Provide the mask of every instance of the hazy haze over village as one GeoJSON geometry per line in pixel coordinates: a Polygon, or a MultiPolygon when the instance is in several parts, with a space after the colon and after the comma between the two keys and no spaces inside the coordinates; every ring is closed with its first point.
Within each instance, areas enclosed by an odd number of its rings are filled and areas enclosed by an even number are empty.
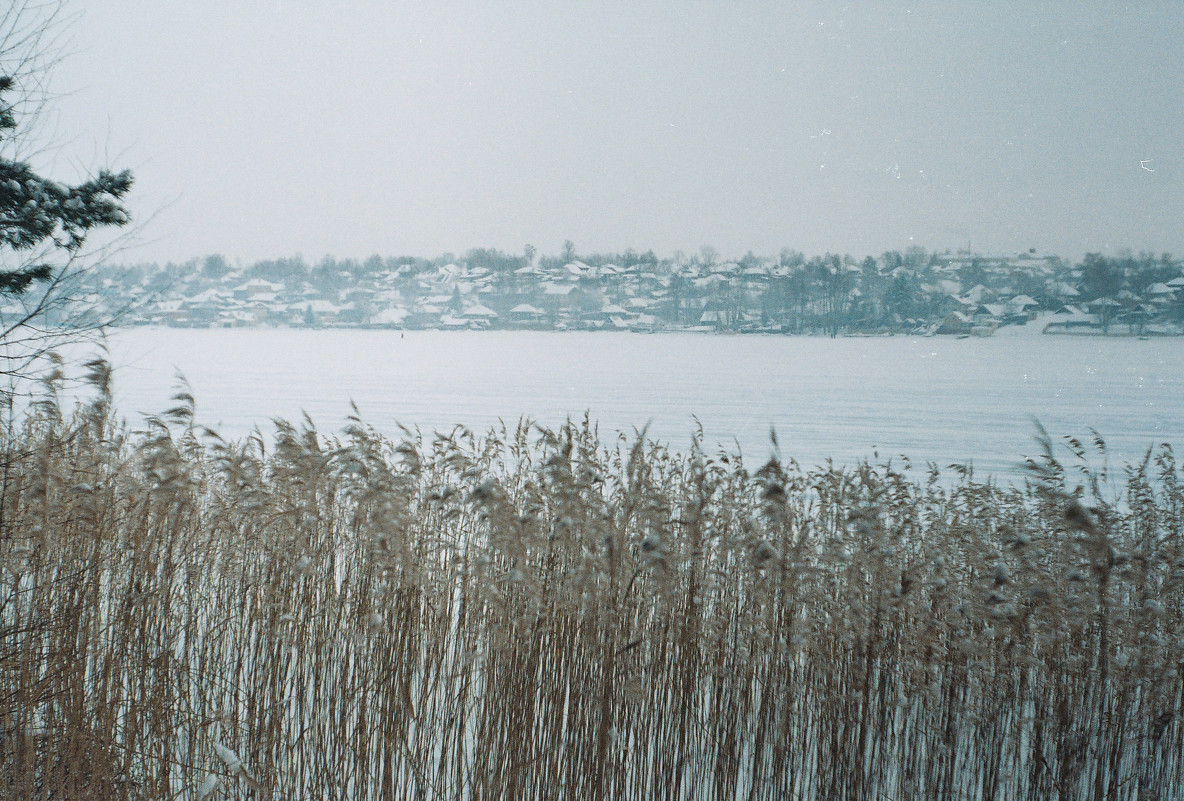
{"type": "Polygon", "coordinates": [[[55,156],[62,167],[111,161],[135,170],[137,217],[155,217],[125,261],[180,261],[215,252],[241,263],[301,253],[306,258],[457,254],[476,248],[557,253],[569,238],[584,252],[654,250],[660,257],[710,244],[725,258],[780,252],[875,254],[912,245],[1003,254],[1036,249],[1075,261],[1088,251],[1183,251],[1184,13],[1176,2],[1015,4],[881,3],[870,9],[822,4],[478,3],[455,7],[415,3],[310,4],[297,2],[172,4],[87,0],[69,31],[68,56],[53,74],[55,130],[70,132],[55,156]]]}

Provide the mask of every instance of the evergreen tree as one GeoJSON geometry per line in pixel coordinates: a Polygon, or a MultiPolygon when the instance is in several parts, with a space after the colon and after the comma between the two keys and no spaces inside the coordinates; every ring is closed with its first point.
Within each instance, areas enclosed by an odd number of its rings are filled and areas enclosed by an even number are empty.
{"type": "Polygon", "coordinates": [[[0,74],[0,308],[0,374],[14,380],[28,375],[36,361],[54,347],[108,321],[77,305],[78,285],[76,279],[85,263],[83,246],[94,229],[125,226],[131,218],[121,202],[132,186],[132,173],[103,170],[90,179],[74,185],[60,183],[38,173],[31,165],[9,154],[17,152],[18,111],[10,99],[18,90],[14,76],[0,74]]]}
{"type": "MultiPolygon", "coordinates": [[[[81,249],[89,233],[95,228],[126,225],[130,217],[120,202],[132,186],[132,174],[126,170],[118,173],[102,170],[94,178],[73,186],[65,185],[40,175],[25,163],[0,157],[0,297],[24,295],[35,282],[50,282],[58,269],[81,249]]],[[[14,88],[14,79],[0,75],[0,144],[10,142],[17,128],[14,109],[6,100],[14,88]]]]}

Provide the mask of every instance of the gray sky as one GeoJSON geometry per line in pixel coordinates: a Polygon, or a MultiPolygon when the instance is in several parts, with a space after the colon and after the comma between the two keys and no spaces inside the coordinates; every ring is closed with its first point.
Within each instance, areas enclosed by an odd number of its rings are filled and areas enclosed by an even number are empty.
{"type": "Polygon", "coordinates": [[[550,254],[571,238],[581,252],[652,248],[660,255],[712,245],[726,256],[794,249],[867,255],[911,245],[1005,251],[1031,247],[1075,257],[1088,250],[1184,250],[1184,3],[1171,2],[929,3],[671,2],[310,2],[77,0],[69,55],[52,79],[66,151],[75,163],[110,159],[138,174],[133,209],[142,218],[159,211],[130,260],[179,259],[215,252],[246,260],[285,255],[432,255],[488,246],[518,253],[527,242],[550,254]]]}

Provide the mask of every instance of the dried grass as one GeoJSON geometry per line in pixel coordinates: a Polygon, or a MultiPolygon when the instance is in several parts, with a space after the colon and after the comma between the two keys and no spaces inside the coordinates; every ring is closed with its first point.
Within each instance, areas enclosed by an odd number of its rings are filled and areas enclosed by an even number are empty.
{"type": "MultiPolygon", "coordinates": [[[[280,421],[271,444],[258,436],[233,444],[195,426],[190,395],[135,434],[113,423],[107,365],[90,365],[95,401],[63,415],[52,380],[26,419],[5,434],[0,513],[0,793],[11,798],[556,799],[1170,799],[1184,794],[1184,727],[1180,720],[1184,652],[1184,489],[1169,447],[1125,472],[1122,496],[1106,498],[1103,474],[1056,461],[1050,444],[1020,488],[883,466],[806,470],[776,459],[753,472],[737,457],[671,453],[638,437],[602,443],[588,420],[547,432],[524,423],[479,437],[467,431],[390,442],[355,418],[339,438],[280,421]]],[[[1077,446],[1084,460],[1104,445],[1077,446]]]]}

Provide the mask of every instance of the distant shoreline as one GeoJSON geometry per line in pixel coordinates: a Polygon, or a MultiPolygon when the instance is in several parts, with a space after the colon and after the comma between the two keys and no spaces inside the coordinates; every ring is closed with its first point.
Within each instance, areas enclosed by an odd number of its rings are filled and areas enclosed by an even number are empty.
{"type": "Polygon", "coordinates": [[[404,333],[417,332],[479,332],[592,333],[674,334],[686,334],[797,337],[814,339],[851,338],[889,338],[896,337],[962,339],[990,339],[999,331],[1010,332],[1025,328],[1024,336],[1086,337],[1120,339],[1174,338],[1184,336],[1184,329],[1174,331],[1155,329],[1140,331],[1120,327],[1107,331],[1085,326],[1061,327],[1054,321],[1043,320],[1021,325],[1009,325],[982,332],[947,333],[908,331],[841,331],[834,335],[817,331],[782,331],[764,328],[740,329],[722,329],[709,326],[660,326],[649,328],[602,326],[446,326],[409,328],[377,324],[354,324],[334,323],[311,326],[268,324],[207,325],[173,324],[146,321],[108,326],[112,330],[157,329],[172,330],[248,330],[338,331],[385,331],[404,333]]]}
{"type": "MultiPolygon", "coordinates": [[[[965,253],[932,254],[911,250],[862,260],[832,255],[809,258],[789,251],[776,258],[748,255],[737,262],[720,262],[711,252],[692,259],[666,260],[630,253],[579,258],[518,256],[476,250],[459,259],[369,259],[363,263],[327,260],[312,266],[297,258],[232,267],[217,256],[182,265],[113,267],[87,272],[79,297],[99,320],[178,327],[256,327],[421,330],[605,330],[751,333],[789,335],[922,335],[987,336],[1016,327],[1060,328],[1102,336],[1184,334],[1184,263],[1170,256],[1108,259],[1092,253],[1077,266],[1052,256],[1029,253],[994,257],[965,253]]],[[[0,313],[19,315],[16,307],[0,313]]]]}

